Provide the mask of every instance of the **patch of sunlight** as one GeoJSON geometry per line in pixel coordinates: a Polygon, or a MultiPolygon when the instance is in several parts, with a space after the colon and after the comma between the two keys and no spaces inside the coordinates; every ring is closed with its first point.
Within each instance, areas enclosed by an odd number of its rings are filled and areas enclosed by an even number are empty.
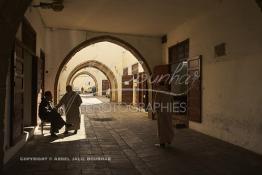
{"type": "Polygon", "coordinates": [[[104,103],[102,101],[96,98],[86,98],[82,97],[82,101],[83,101],[82,105],[94,105],[104,103]]]}
{"type": "Polygon", "coordinates": [[[74,135],[75,134],[72,134],[73,132],[74,131],[69,131],[69,133],[69,134],[62,137],[59,136],[58,139],[55,140],[50,143],[53,143],[68,142],[80,140],[81,140],[88,138],[86,137],[86,133],[84,119],[84,115],[81,115],[81,119],[80,128],[78,131],[78,133],[74,135]],[[71,132],[72,132],[71,134],[70,132],[71,132]]]}
{"type": "Polygon", "coordinates": [[[84,97],[91,97],[95,96],[91,93],[89,94],[81,94],[79,95],[83,98],[84,97]]]}

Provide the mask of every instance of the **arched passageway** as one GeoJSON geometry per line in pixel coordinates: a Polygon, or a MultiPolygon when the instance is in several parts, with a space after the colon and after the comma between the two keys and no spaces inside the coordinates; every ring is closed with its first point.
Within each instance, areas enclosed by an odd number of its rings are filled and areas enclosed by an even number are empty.
{"type": "Polygon", "coordinates": [[[85,68],[90,67],[95,68],[99,70],[104,73],[105,77],[106,76],[110,83],[111,89],[111,95],[110,95],[112,103],[113,102],[117,102],[118,96],[118,86],[116,78],[114,74],[107,66],[100,62],[94,60],[90,60],[83,63],[74,68],[70,73],[67,79],[67,84],[70,83],[70,82],[76,73],[85,68]]]}
{"type": "Polygon", "coordinates": [[[87,71],[81,71],[83,72],[76,73],[71,79],[67,79],[66,85],[73,85],[74,82],[76,78],[77,78],[82,75],[87,75],[93,79],[95,83],[96,88],[98,91],[98,83],[96,77],[94,75],[87,71]]]}
{"type": "MultiPolygon", "coordinates": [[[[85,48],[93,44],[106,41],[120,46],[124,48],[134,55],[134,56],[139,62],[143,68],[145,73],[150,77],[151,73],[151,71],[144,57],[139,53],[137,49],[136,49],[131,45],[125,41],[120,39],[119,38],[108,35],[102,35],[104,36],[99,36],[85,41],[80,44],[73,49],[64,59],[60,65],[58,70],[56,74],[54,86],[54,98],[55,104],[57,101],[57,96],[58,94],[57,89],[60,75],[63,69],[63,68],[70,60],[73,57],[80,51],[85,48]]],[[[108,76],[108,78],[111,82],[111,89],[115,89],[112,93],[111,98],[112,96],[112,101],[117,101],[118,96],[117,93],[117,83],[113,77],[114,76],[110,76],[110,79],[108,76]]],[[[151,91],[152,87],[150,82],[150,78],[148,78],[148,98],[150,103],[152,100],[152,95],[151,91]]],[[[71,76],[75,74],[77,72],[73,72],[71,76]]],[[[86,67],[80,65],[77,67],[86,67]]]]}

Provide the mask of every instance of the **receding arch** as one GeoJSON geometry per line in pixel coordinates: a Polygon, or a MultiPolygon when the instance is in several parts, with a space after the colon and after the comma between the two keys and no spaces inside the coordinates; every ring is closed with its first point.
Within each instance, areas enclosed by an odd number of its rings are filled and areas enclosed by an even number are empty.
{"type": "Polygon", "coordinates": [[[81,72],[80,72],[74,75],[73,76],[70,80],[68,77],[66,84],[67,85],[73,85],[74,80],[79,76],[83,75],[87,75],[93,79],[95,83],[96,88],[98,91],[98,83],[96,77],[94,75],[87,71],[83,71],[81,72]]]}
{"type": "MultiPolygon", "coordinates": [[[[140,62],[145,72],[149,75],[151,75],[151,71],[145,59],[136,48],[131,45],[127,42],[123,40],[113,36],[107,35],[103,35],[101,36],[95,37],[85,41],[80,44],[71,50],[67,56],[64,59],[60,65],[56,74],[54,86],[54,101],[56,104],[57,100],[57,89],[58,85],[59,77],[63,69],[63,68],[75,54],[84,48],[93,44],[100,42],[107,41],[118,45],[124,48],[132,53],[140,62]]],[[[149,78],[148,83],[148,88],[151,89],[152,89],[152,87],[149,78]]],[[[151,101],[152,97],[152,95],[149,90],[149,101],[151,101]]]]}
{"type": "Polygon", "coordinates": [[[72,70],[68,76],[67,81],[68,84],[72,78],[73,78],[76,73],[85,68],[90,67],[95,68],[99,70],[104,73],[105,77],[106,76],[110,83],[111,91],[111,101],[113,102],[117,102],[118,100],[118,87],[117,80],[113,72],[107,66],[100,62],[95,60],[91,60],[84,62],[77,66],[72,70]]]}

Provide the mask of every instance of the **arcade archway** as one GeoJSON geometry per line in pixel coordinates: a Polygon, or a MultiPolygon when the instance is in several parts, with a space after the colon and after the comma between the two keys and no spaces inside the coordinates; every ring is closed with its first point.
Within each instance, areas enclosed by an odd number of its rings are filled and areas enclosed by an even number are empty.
{"type": "Polygon", "coordinates": [[[95,83],[96,88],[98,89],[98,83],[96,77],[94,75],[87,71],[84,71],[80,72],[74,75],[72,78],[67,80],[66,84],[69,85],[73,85],[74,82],[76,78],[82,75],[87,75],[93,79],[95,83]]]}
{"type": "Polygon", "coordinates": [[[95,68],[99,70],[104,73],[104,74],[107,78],[109,80],[111,88],[111,101],[113,102],[117,102],[118,96],[118,87],[116,78],[113,72],[105,65],[104,64],[94,60],[89,60],[91,61],[88,61],[79,65],[72,70],[69,75],[67,79],[67,84],[71,83],[70,82],[70,80],[72,80],[76,73],[85,68],[90,67],[95,68]]]}
{"type": "MultiPolygon", "coordinates": [[[[105,36],[99,36],[85,41],[79,45],[77,46],[68,54],[60,65],[55,78],[54,89],[54,101],[57,102],[57,89],[60,75],[63,70],[63,67],[69,62],[71,58],[77,54],[80,51],[86,47],[87,47],[93,44],[106,41],[115,44],[124,48],[134,55],[134,56],[139,62],[142,66],[144,70],[145,73],[150,77],[151,73],[151,71],[147,63],[142,55],[132,46],[128,43],[127,42],[115,37],[107,35],[103,35],[105,36]]],[[[150,82],[150,78],[149,78],[148,79],[148,98],[150,102],[152,100],[152,96],[151,91],[152,87],[150,82]]],[[[111,82],[111,88],[113,89],[117,89],[117,83],[113,77],[114,76],[111,76],[107,78],[112,81],[111,82]]],[[[111,98],[112,96],[112,101],[117,101],[117,92],[113,93],[112,92],[111,98]]],[[[77,67],[83,67],[82,64],[77,67]]]]}

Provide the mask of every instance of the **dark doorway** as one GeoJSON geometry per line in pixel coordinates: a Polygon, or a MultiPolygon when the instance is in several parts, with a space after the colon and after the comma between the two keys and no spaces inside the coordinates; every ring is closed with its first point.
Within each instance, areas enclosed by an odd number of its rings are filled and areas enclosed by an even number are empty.
{"type": "Polygon", "coordinates": [[[38,83],[38,58],[36,57],[32,57],[32,79],[31,84],[32,94],[31,98],[32,96],[32,103],[31,101],[32,108],[31,106],[32,111],[31,116],[32,117],[31,122],[32,120],[31,124],[32,126],[36,126],[37,124],[37,107],[38,91],[38,87],[37,89],[38,83]]]}
{"type": "Polygon", "coordinates": [[[181,61],[170,65],[171,75],[175,75],[177,78],[174,79],[171,83],[171,91],[173,94],[173,99],[174,103],[177,108],[178,109],[174,111],[174,115],[173,119],[175,120],[175,125],[178,126],[187,127],[188,129],[189,125],[189,119],[187,113],[187,107],[188,91],[188,87],[186,83],[188,75],[188,62],[186,61],[181,61]]]}
{"type": "Polygon", "coordinates": [[[178,43],[173,46],[170,47],[168,51],[169,55],[168,54],[169,58],[169,64],[177,63],[183,61],[187,60],[189,57],[189,39],[187,39],[183,41],[178,43]]]}
{"type": "Polygon", "coordinates": [[[133,82],[134,97],[132,98],[136,98],[133,101],[134,104],[132,105],[138,106],[139,104],[139,83],[138,85],[139,79],[138,75],[139,73],[139,65],[140,64],[136,63],[132,65],[132,70],[133,80],[134,84],[133,82]]]}
{"type": "Polygon", "coordinates": [[[126,76],[122,76],[122,103],[125,104],[129,105],[133,103],[133,75],[124,75],[126,76]]]}
{"type": "Polygon", "coordinates": [[[190,120],[192,121],[201,123],[202,121],[202,96],[202,80],[201,82],[202,76],[202,72],[201,68],[202,64],[202,56],[197,56],[199,57],[193,58],[188,60],[188,73],[189,79],[188,88],[187,99],[188,103],[187,108],[188,108],[187,113],[190,120]]]}
{"type": "Polygon", "coordinates": [[[41,95],[42,98],[45,91],[45,54],[42,49],[41,51],[40,49],[40,58],[38,66],[39,64],[39,75],[38,73],[39,77],[38,80],[40,81],[40,85],[41,91],[42,92],[41,95]]]}
{"type": "Polygon", "coordinates": [[[31,126],[36,126],[37,124],[37,97],[38,75],[38,59],[36,56],[36,33],[34,29],[28,21],[28,20],[24,18],[22,25],[22,42],[25,46],[27,49],[27,51],[25,55],[24,56],[27,61],[27,63],[31,62],[31,126]]]}
{"type": "Polygon", "coordinates": [[[139,99],[139,103],[140,107],[143,107],[146,111],[148,104],[148,89],[147,78],[147,74],[144,72],[140,73],[139,72],[138,79],[138,89],[139,93],[138,97],[139,99]]]}
{"type": "Polygon", "coordinates": [[[105,96],[107,92],[110,87],[110,84],[108,80],[102,80],[102,95],[105,96]]]}
{"type": "Polygon", "coordinates": [[[24,64],[23,49],[22,44],[18,41],[16,41],[15,44],[14,48],[13,57],[11,60],[10,83],[11,82],[10,86],[11,90],[11,109],[10,128],[10,145],[12,146],[16,144],[22,137],[23,131],[24,106],[24,64]]]}
{"type": "Polygon", "coordinates": [[[170,71],[171,75],[175,75],[177,78],[173,81],[171,83],[171,91],[173,94],[173,98],[174,102],[178,108],[174,113],[174,117],[175,123],[176,126],[180,126],[189,127],[189,119],[187,114],[187,89],[186,80],[188,75],[187,74],[187,62],[189,55],[189,39],[187,39],[169,48],[169,57],[170,71]],[[181,108],[181,106],[185,106],[186,108],[181,108]]]}
{"type": "Polygon", "coordinates": [[[123,69],[123,76],[128,75],[128,67],[127,67],[123,69]]]}
{"type": "Polygon", "coordinates": [[[186,110],[179,110],[174,113],[174,117],[175,123],[179,125],[179,126],[183,125],[189,128],[189,120],[197,122],[201,122],[201,63],[201,57],[189,58],[189,38],[169,48],[169,59],[170,69],[171,75],[175,75],[179,78],[171,82],[171,92],[174,93],[173,100],[174,98],[174,103],[179,104],[179,106],[186,106],[186,110]]]}

